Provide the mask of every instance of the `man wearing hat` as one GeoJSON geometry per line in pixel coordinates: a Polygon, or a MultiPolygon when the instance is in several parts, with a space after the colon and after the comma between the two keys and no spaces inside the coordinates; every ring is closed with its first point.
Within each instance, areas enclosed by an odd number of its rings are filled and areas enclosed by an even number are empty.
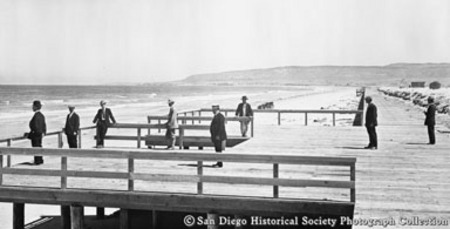
{"type": "Polygon", "coordinates": [[[68,106],[69,112],[68,116],[67,114],[66,122],[64,130],[67,137],[69,148],[78,148],[77,141],[77,137],[79,129],[80,123],[78,114],[73,110],[75,110],[75,106],[71,105],[68,106]]]}
{"type": "Polygon", "coordinates": [[[377,122],[377,108],[372,102],[372,97],[368,96],[364,98],[367,104],[368,102],[368,106],[366,112],[365,126],[366,126],[369,137],[369,145],[364,148],[369,149],[377,149],[378,146],[377,141],[376,127],[378,123],[377,122]]]}
{"type": "MultiPolygon", "coordinates": [[[[38,100],[34,100],[32,107],[33,112],[34,110],[34,115],[30,121],[29,124],[30,131],[28,135],[28,137],[31,141],[32,147],[42,147],[42,141],[43,137],[46,133],[47,129],[46,126],[45,117],[41,112],[40,110],[42,106],[41,102],[38,100]]],[[[34,156],[34,163],[35,165],[39,165],[44,163],[43,157],[41,156],[34,156]]]]}
{"type": "MultiPolygon", "coordinates": [[[[220,112],[220,107],[217,105],[213,105],[212,109],[214,116],[211,123],[210,127],[211,139],[214,144],[215,150],[217,153],[221,153],[225,149],[227,136],[225,128],[225,118],[220,112]]],[[[214,165],[212,166],[215,167],[222,167],[223,163],[219,161],[214,165]]]]}
{"type": "Polygon", "coordinates": [[[435,136],[435,120],[436,106],[434,103],[434,99],[433,97],[429,97],[428,100],[428,106],[427,111],[423,112],[426,116],[425,120],[424,125],[426,125],[428,130],[429,142],[428,144],[434,145],[436,143],[435,136]]]}
{"type": "Polygon", "coordinates": [[[240,121],[240,125],[241,133],[243,137],[246,137],[247,132],[249,123],[253,115],[253,112],[251,107],[250,104],[247,103],[248,98],[244,95],[242,98],[242,103],[239,104],[236,110],[235,115],[239,117],[247,117],[247,119],[243,120],[240,121]]]}
{"type": "Polygon", "coordinates": [[[165,136],[167,140],[167,145],[168,143],[167,149],[174,149],[175,145],[176,138],[175,137],[175,129],[178,128],[177,115],[177,113],[173,105],[174,105],[175,102],[173,100],[169,99],[168,102],[168,104],[170,108],[167,121],[165,124],[166,128],[166,132],[165,136]]]}
{"type": "Polygon", "coordinates": [[[97,130],[96,133],[96,137],[97,143],[96,147],[99,148],[103,148],[104,146],[104,138],[107,132],[109,126],[116,123],[116,121],[110,109],[106,107],[106,101],[102,100],[101,99],[100,104],[101,108],[98,111],[95,117],[94,118],[93,123],[96,123],[97,130]]]}

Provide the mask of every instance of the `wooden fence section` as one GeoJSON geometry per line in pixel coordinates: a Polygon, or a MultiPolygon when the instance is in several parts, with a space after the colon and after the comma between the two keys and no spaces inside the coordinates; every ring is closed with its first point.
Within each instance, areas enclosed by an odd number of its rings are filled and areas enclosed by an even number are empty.
{"type": "Polygon", "coordinates": [[[350,189],[350,202],[355,203],[355,158],[339,157],[288,156],[264,155],[232,154],[179,153],[170,152],[160,153],[136,151],[110,150],[66,149],[26,148],[0,147],[0,163],[5,155],[37,155],[61,157],[61,169],[40,169],[0,168],[0,186],[3,186],[3,175],[7,174],[16,175],[26,175],[55,176],[61,178],[60,189],[67,189],[67,177],[103,178],[114,179],[123,179],[128,180],[128,191],[134,191],[134,184],[135,180],[148,181],[173,182],[191,182],[197,185],[197,194],[203,194],[203,183],[210,183],[246,184],[268,186],[273,186],[273,198],[278,198],[279,186],[290,187],[310,187],[350,189]],[[218,161],[240,163],[252,163],[273,164],[273,177],[269,178],[244,177],[230,176],[211,176],[203,174],[203,161],[218,161]],[[297,165],[336,166],[349,167],[349,181],[305,179],[286,179],[278,178],[280,164],[297,165]],[[177,161],[196,161],[198,165],[197,171],[197,175],[180,175],[136,173],[134,166],[135,160],[154,160],[177,161]],[[128,161],[128,172],[85,171],[68,170],[68,157],[81,158],[94,158],[123,159],[128,161]]]}
{"type": "MultiPolygon", "coordinates": [[[[186,125],[188,121],[191,121],[192,125],[195,125],[196,121],[199,125],[202,121],[209,121],[205,124],[209,124],[213,117],[211,116],[201,116],[202,114],[200,110],[196,111],[198,112],[191,111],[192,116],[186,116],[187,113],[183,113],[186,115],[184,116],[183,116],[179,114],[177,118],[181,123],[186,125]],[[194,116],[197,112],[198,116],[194,116]]],[[[250,128],[250,136],[253,137],[254,135],[254,125],[253,118],[247,117],[243,117],[225,116],[225,122],[234,121],[240,122],[243,121],[249,122],[250,128]]],[[[159,125],[167,121],[167,116],[159,116],[153,115],[155,116],[147,116],[148,123],[152,123],[152,121],[157,121],[159,125]]],[[[158,132],[161,132],[161,129],[166,128],[164,127],[158,129],[158,132]]],[[[148,134],[150,134],[150,130],[149,129],[148,134]]]]}
{"type": "MultiPolygon", "coordinates": [[[[109,127],[111,128],[126,129],[137,129],[137,134],[132,136],[128,135],[109,135],[105,136],[105,140],[116,140],[137,141],[137,148],[141,148],[141,142],[145,140],[148,146],[153,144],[158,145],[167,145],[167,141],[163,135],[149,135],[143,136],[142,134],[143,130],[147,129],[150,134],[150,129],[161,129],[166,127],[162,124],[156,124],[134,123],[117,123],[109,127]]],[[[209,125],[189,125],[179,125],[178,129],[179,133],[176,139],[180,149],[191,146],[213,146],[213,145],[210,139],[209,132],[204,136],[190,136],[186,134],[186,130],[200,130],[209,131],[210,127],[209,125]]],[[[249,139],[245,137],[235,136],[229,136],[229,141],[227,144],[228,147],[231,147],[244,141],[249,139]]]]}
{"type": "MultiPolygon", "coordinates": [[[[4,139],[0,139],[0,143],[6,143],[6,147],[11,147],[14,142],[20,141],[29,140],[28,138],[24,136],[19,136],[21,137],[15,137],[4,139]]],[[[62,137],[64,133],[64,129],[60,130],[62,131],[56,131],[50,132],[45,135],[46,137],[51,136],[55,136],[57,137],[58,147],[62,147],[62,137]]],[[[82,134],[81,134],[83,130],[93,129],[97,127],[94,126],[90,126],[86,127],[80,128],[77,134],[78,136],[78,148],[81,148],[82,144],[82,134]]],[[[6,161],[6,166],[9,167],[11,166],[11,157],[12,156],[8,155],[6,161]]],[[[4,165],[2,164],[0,164],[0,165],[4,165]]]]}
{"type": "Polygon", "coordinates": [[[116,208],[181,212],[200,213],[213,212],[223,214],[285,216],[296,214],[304,214],[327,215],[340,217],[345,216],[353,217],[354,207],[354,203],[348,202],[322,201],[264,198],[256,198],[233,196],[198,195],[155,193],[103,190],[56,189],[40,188],[0,187],[0,201],[10,202],[43,204],[64,205],[66,206],[75,204],[83,206],[106,207],[116,208]]]}
{"type": "MultiPolygon", "coordinates": [[[[255,113],[274,113],[278,114],[278,125],[281,125],[281,114],[285,113],[296,114],[304,114],[305,116],[305,125],[308,125],[308,114],[332,114],[332,118],[333,126],[337,125],[336,124],[336,114],[361,114],[364,112],[361,110],[302,110],[280,109],[257,109],[252,111],[255,113]]],[[[236,110],[232,109],[220,109],[226,114],[229,112],[233,112],[236,110]]],[[[202,112],[210,112],[213,110],[209,109],[201,109],[199,113],[201,116],[202,112]]]]}

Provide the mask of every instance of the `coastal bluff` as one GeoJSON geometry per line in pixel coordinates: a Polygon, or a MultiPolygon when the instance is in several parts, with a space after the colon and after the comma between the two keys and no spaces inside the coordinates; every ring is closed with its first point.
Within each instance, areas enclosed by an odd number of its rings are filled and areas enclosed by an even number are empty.
{"type": "Polygon", "coordinates": [[[230,86],[237,85],[283,85],[290,86],[297,85],[360,86],[399,86],[402,82],[421,81],[438,81],[444,86],[450,85],[450,63],[426,63],[422,64],[406,63],[397,63],[383,66],[290,66],[260,69],[256,69],[193,75],[181,81],[173,82],[179,84],[216,85],[230,86]]]}

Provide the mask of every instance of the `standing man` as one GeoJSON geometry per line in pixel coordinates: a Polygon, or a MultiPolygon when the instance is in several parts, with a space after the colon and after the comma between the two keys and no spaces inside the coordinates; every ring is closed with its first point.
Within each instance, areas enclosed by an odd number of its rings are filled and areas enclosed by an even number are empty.
{"type": "Polygon", "coordinates": [[[365,99],[365,100],[368,105],[366,112],[366,123],[365,123],[369,137],[370,144],[365,148],[367,149],[377,149],[378,146],[377,141],[376,127],[378,123],[377,122],[377,108],[372,102],[372,98],[368,95],[365,99]]]}
{"type": "Polygon", "coordinates": [[[104,146],[104,138],[107,132],[109,126],[116,123],[116,121],[110,109],[106,107],[106,101],[102,100],[101,99],[100,104],[101,108],[98,111],[92,123],[96,123],[97,131],[96,130],[97,143],[96,147],[99,148],[103,148],[104,146]]]}
{"type": "Polygon", "coordinates": [[[168,104],[170,108],[167,122],[165,123],[166,129],[165,138],[166,136],[167,144],[167,149],[172,150],[174,149],[176,140],[175,131],[176,128],[178,128],[177,117],[177,113],[173,105],[174,105],[175,102],[173,100],[169,99],[168,102],[168,104]]]}
{"type": "Polygon", "coordinates": [[[426,116],[425,120],[424,125],[426,125],[428,129],[429,143],[427,143],[433,145],[436,143],[435,136],[435,120],[436,106],[434,103],[434,99],[433,97],[429,97],[428,100],[428,109],[424,113],[426,116]]]}
{"type": "Polygon", "coordinates": [[[74,112],[75,106],[71,105],[68,106],[69,112],[68,116],[67,114],[66,122],[64,130],[67,137],[69,148],[78,148],[77,141],[77,137],[79,129],[80,123],[78,114],[74,112]]]}
{"type": "MultiPolygon", "coordinates": [[[[225,128],[225,117],[220,113],[220,109],[218,105],[213,105],[212,109],[214,116],[211,123],[210,127],[211,139],[214,144],[215,149],[216,153],[220,153],[225,149],[227,136],[225,128]]],[[[219,161],[215,165],[214,163],[213,167],[223,167],[223,163],[219,161]]]]}
{"type": "Polygon", "coordinates": [[[253,115],[253,112],[251,107],[250,104],[247,103],[248,98],[245,96],[243,96],[242,99],[242,103],[239,104],[236,110],[235,115],[239,117],[248,117],[248,119],[240,121],[240,125],[241,133],[243,137],[246,137],[247,132],[249,123],[253,115]]]}
{"type": "MultiPolygon", "coordinates": [[[[31,141],[32,147],[42,147],[42,141],[43,137],[46,133],[47,129],[46,126],[45,117],[41,112],[40,110],[42,106],[40,101],[39,100],[35,100],[34,102],[33,100],[32,110],[34,111],[34,115],[30,121],[29,124],[30,131],[28,135],[28,137],[31,141]]],[[[34,163],[35,165],[39,165],[44,163],[43,157],[41,156],[34,156],[34,163]]]]}

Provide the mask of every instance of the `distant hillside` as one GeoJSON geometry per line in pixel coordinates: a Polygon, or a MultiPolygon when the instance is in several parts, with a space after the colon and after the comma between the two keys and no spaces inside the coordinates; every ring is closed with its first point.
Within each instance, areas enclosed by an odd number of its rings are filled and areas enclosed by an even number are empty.
{"type": "Polygon", "coordinates": [[[347,85],[352,86],[398,86],[402,85],[406,86],[410,81],[425,81],[427,85],[433,81],[439,81],[444,86],[450,86],[450,63],[434,64],[420,64],[398,63],[385,66],[310,66],[306,67],[294,66],[281,67],[265,69],[258,69],[195,75],[190,76],[179,83],[191,84],[238,85],[338,85],[343,86],[347,85]]]}

